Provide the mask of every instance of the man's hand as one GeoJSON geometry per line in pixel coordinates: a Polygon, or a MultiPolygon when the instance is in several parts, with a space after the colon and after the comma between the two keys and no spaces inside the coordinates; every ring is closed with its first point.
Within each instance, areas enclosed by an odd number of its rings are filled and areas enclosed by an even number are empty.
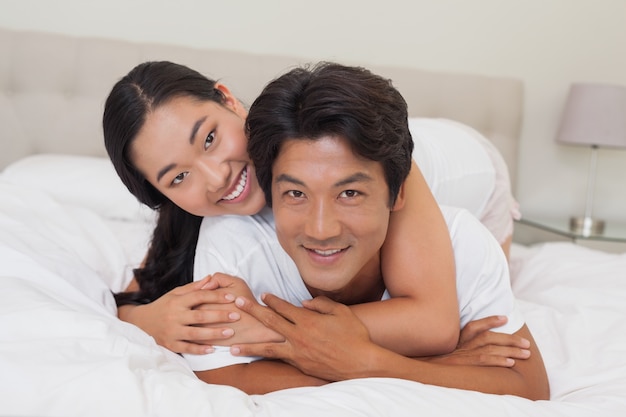
{"type": "Polygon", "coordinates": [[[530,342],[526,339],[516,335],[494,332],[489,330],[506,324],[506,316],[491,316],[468,323],[462,330],[457,348],[449,354],[424,358],[420,359],[436,363],[455,365],[491,366],[510,367],[515,366],[515,360],[522,360],[530,358],[530,342]]]}
{"type": "Polygon", "coordinates": [[[357,377],[356,372],[366,368],[365,363],[368,357],[365,352],[372,348],[378,348],[370,340],[368,332],[364,325],[351,311],[347,306],[335,302],[325,297],[318,297],[312,300],[303,302],[304,309],[297,307],[273,295],[265,294],[262,299],[269,307],[264,307],[244,297],[238,297],[235,302],[241,310],[255,317],[266,326],[282,335],[286,340],[281,343],[236,344],[230,348],[233,355],[258,356],[274,359],[280,359],[300,369],[303,373],[330,381],[334,381],[357,377]]]}
{"type": "Polygon", "coordinates": [[[240,314],[232,304],[229,309],[220,310],[208,310],[196,309],[197,306],[208,303],[224,305],[225,303],[232,303],[234,299],[228,299],[223,292],[211,290],[216,286],[210,283],[210,276],[202,280],[190,283],[172,290],[153,302],[148,304],[135,306],[131,305],[123,306],[118,309],[118,317],[139,327],[154,338],[158,344],[178,353],[206,354],[213,351],[213,347],[209,344],[203,343],[202,340],[222,340],[230,338],[234,333],[233,329],[225,325],[239,320],[240,314]],[[200,325],[222,323],[216,327],[199,327],[200,325]]]}

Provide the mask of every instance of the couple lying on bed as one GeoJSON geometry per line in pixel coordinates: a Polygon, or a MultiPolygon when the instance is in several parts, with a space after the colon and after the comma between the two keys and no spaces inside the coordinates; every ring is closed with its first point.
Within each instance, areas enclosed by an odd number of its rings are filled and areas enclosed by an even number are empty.
{"type": "MultiPolygon", "coordinates": [[[[167,61],[140,64],[114,86],[106,102],[103,123],[106,148],[123,183],[142,202],[160,212],[149,251],[126,292],[116,295],[120,318],[138,325],[164,346],[185,356],[198,376],[206,382],[232,385],[253,393],[362,377],[397,377],[430,384],[538,399],[549,398],[548,382],[540,353],[517,308],[510,286],[505,251],[512,232],[513,198],[490,158],[476,158],[484,167],[461,176],[451,153],[433,177],[444,190],[454,190],[455,180],[466,187],[476,171],[477,192],[465,193],[468,202],[492,229],[502,244],[466,210],[438,205],[412,156],[413,145],[404,99],[389,81],[360,68],[327,63],[308,69],[296,68],[267,85],[248,113],[226,87],[190,69],[167,61]]],[[[456,159],[471,158],[470,152],[487,154],[467,129],[448,121],[423,121],[423,140],[415,138],[421,149],[437,149],[435,140],[428,146],[428,135],[458,135],[464,151],[456,159]]]]}

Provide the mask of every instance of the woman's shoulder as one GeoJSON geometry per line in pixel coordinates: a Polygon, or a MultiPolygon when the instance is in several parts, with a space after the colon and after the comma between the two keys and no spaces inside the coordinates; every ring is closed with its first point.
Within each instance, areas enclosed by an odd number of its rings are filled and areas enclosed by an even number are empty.
{"type": "Polygon", "coordinates": [[[227,215],[208,217],[203,218],[199,232],[198,243],[199,247],[205,246],[214,248],[228,246],[232,247],[240,246],[245,248],[249,248],[254,244],[276,240],[275,225],[271,209],[265,207],[262,211],[255,215],[250,216],[232,215],[227,215]]]}

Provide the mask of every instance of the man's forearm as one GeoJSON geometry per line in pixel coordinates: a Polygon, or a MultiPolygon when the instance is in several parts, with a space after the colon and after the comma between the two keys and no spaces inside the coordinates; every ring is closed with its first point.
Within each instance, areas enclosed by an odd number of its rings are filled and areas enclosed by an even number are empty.
{"type": "Polygon", "coordinates": [[[402,356],[373,344],[364,347],[358,351],[364,359],[365,365],[358,368],[344,369],[341,374],[335,375],[335,379],[350,379],[366,377],[388,377],[405,379],[427,384],[504,395],[514,395],[534,400],[549,400],[549,386],[541,355],[525,325],[517,334],[532,341],[530,349],[531,354],[528,359],[516,361],[514,367],[449,365],[429,362],[402,356]]]}
{"type": "Polygon", "coordinates": [[[212,384],[229,385],[239,389],[249,394],[263,394],[283,389],[306,386],[319,386],[328,383],[328,381],[306,375],[294,367],[281,361],[275,360],[260,360],[245,364],[239,364],[206,371],[195,371],[196,375],[202,380],[212,384]]]}

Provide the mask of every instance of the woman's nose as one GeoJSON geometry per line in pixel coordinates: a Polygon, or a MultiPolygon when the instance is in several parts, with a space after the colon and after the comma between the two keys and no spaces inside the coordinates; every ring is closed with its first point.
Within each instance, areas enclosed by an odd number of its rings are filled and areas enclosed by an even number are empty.
{"type": "Polygon", "coordinates": [[[206,187],[209,192],[215,192],[219,191],[227,186],[230,174],[229,165],[223,162],[218,162],[207,158],[198,160],[196,164],[198,171],[202,176],[203,180],[205,181],[206,187]]]}

